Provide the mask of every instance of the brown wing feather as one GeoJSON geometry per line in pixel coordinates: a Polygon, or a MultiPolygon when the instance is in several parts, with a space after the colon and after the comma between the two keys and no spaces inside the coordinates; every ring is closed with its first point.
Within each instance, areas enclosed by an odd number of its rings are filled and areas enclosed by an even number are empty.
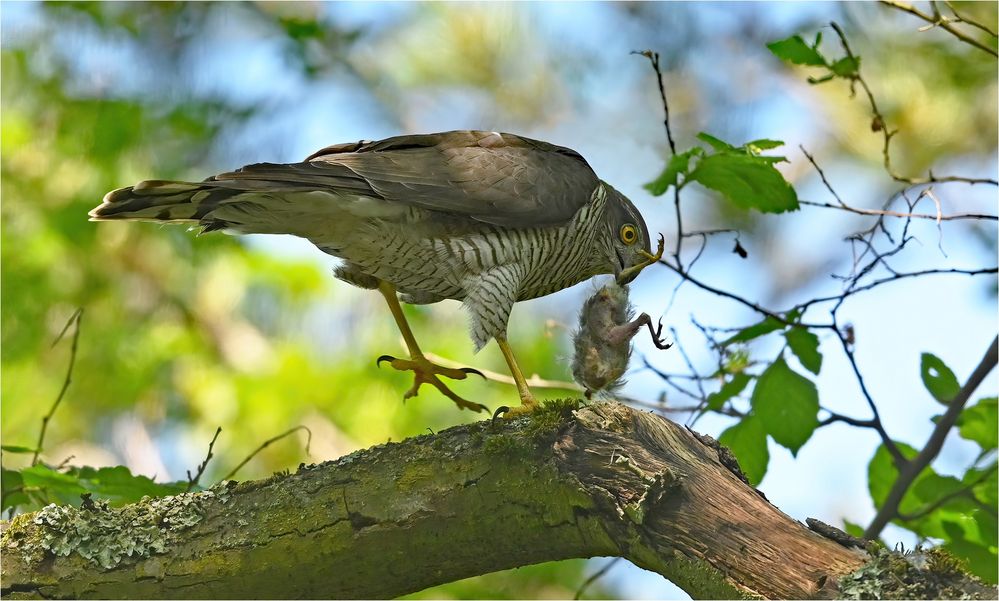
{"type": "Polygon", "coordinates": [[[381,197],[389,201],[402,202],[440,211],[465,215],[484,222],[507,226],[544,225],[568,221],[588,200],[600,181],[581,155],[570,149],[514,135],[480,131],[454,131],[435,134],[400,136],[379,141],[334,145],[321,150],[305,159],[310,165],[327,166],[334,172],[345,167],[362,179],[381,197]]]}

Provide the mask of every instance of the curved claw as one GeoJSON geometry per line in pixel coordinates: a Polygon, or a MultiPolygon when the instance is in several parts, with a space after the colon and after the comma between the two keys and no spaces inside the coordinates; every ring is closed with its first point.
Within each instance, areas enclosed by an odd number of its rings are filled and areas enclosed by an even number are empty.
{"type": "Polygon", "coordinates": [[[480,371],[474,368],[466,367],[464,368],[459,368],[459,370],[467,374],[474,374],[480,376],[484,381],[489,379],[480,371]]]}
{"type": "Polygon", "coordinates": [[[663,329],[662,318],[660,317],[658,321],[658,326],[654,329],[650,321],[646,322],[652,337],[654,345],[661,350],[666,350],[672,347],[672,343],[668,343],[661,337],[662,329],[663,329]]]}
{"type": "Polygon", "coordinates": [[[396,360],[397,358],[393,356],[389,355],[380,355],[376,360],[376,366],[380,367],[381,362],[386,361],[390,363],[396,360]]]}
{"type": "Polygon", "coordinates": [[[492,415],[491,423],[494,424],[497,417],[510,411],[510,406],[500,406],[492,415]]]}

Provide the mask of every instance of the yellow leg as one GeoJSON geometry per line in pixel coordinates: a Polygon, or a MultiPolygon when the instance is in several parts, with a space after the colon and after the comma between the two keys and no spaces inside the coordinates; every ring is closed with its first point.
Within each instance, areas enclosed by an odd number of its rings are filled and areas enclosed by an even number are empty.
{"type": "Polygon", "coordinates": [[[521,414],[530,412],[537,408],[538,403],[527,385],[526,381],[520,368],[516,361],[512,350],[504,335],[497,335],[496,340],[514,378],[521,400],[521,405],[506,412],[505,416],[510,417],[521,414]]]}
{"type": "Polygon", "coordinates": [[[430,362],[423,354],[404,315],[394,287],[386,282],[380,280],[378,289],[385,299],[410,352],[410,360],[396,358],[389,355],[383,355],[378,358],[377,365],[386,360],[395,370],[414,372],[414,384],[404,395],[404,400],[416,396],[421,384],[429,384],[433,386],[463,409],[469,409],[476,412],[489,410],[483,405],[467,401],[453,392],[437,377],[438,375],[459,380],[465,379],[471,372],[484,377],[480,372],[471,368],[448,368],[430,362]]]}

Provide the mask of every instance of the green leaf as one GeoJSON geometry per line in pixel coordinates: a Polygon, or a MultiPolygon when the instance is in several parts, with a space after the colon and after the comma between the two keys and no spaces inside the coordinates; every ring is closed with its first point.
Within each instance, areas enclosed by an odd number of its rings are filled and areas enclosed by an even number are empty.
{"type": "Polygon", "coordinates": [[[857,524],[844,519],[843,522],[843,529],[846,533],[859,538],[863,538],[864,534],[864,528],[857,524]]]}
{"type": "Polygon", "coordinates": [[[8,452],[18,454],[30,454],[35,452],[35,449],[29,447],[17,445],[0,445],[0,449],[5,452],[8,452]]]}
{"type": "Polygon", "coordinates": [[[757,486],[762,480],[766,472],[769,459],[766,432],[760,420],[753,415],[749,415],[736,424],[722,432],[718,439],[720,443],[730,449],[738,461],[741,469],[753,486],[757,486]]]}
{"type": "Polygon", "coordinates": [[[693,155],[703,153],[700,148],[694,148],[682,153],[676,154],[671,157],[664,170],[655,180],[644,185],[643,187],[655,196],[659,196],[663,194],[668,190],[670,186],[677,186],[679,173],[686,174],[689,167],[689,161],[693,155]]]}
{"type": "Polygon", "coordinates": [[[746,143],[744,148],[755,154],[759,152],[780,147],[784,145],[783,141],[768,139],[759,139],[746,143]]]}
{"type": "Polygon", "coordinates": [[[956,424],[958,426],[961,437],[978,443],[984,451],[999,448],[999,415],[997,415],[997,397],[982,398],[974,405],[965,408],[958,417],[956,424]]]}
{"type": "Polygon", "coordinates": [[[768,49],[776,56],[781,59],[794,64],[818,66],[822,66],[826,65],[826,61],[816,49],[810,46],[798,35],[795,35],[789,38],[767,44],[768,49]]]}
{"type": "Polygon", "coordinates": [[[941,359],[930,353],[922,353],[921,358],[921,376],[925,387],[937,401],[943,404],[948,404],[959,392],[960,386],[956,377],[941,359]]]}
{"type": "Polygon", "coordinates": [[[834,62],[830,67],[833,73],[837,76],[845,78],[853,78],[857,76],[859,68],[859,58],[853,57],[845,57],[834,62]]]}
{"type": "MultiPolygon", "coordinates": [[[[868,485],[870,494],[875,506],[880,508],[898,476],[898,472],[886,447],[882,444],[877,449],[868,466],[868,485]]],[[[904,443],[896,442],[895,444],[904,458],[911,459],[919,453],[912,447],[904,443]]],[[[913,503],[904,509],[900,506],[903,511],[912,511],[919,500],[912,498],[913,503]]],[[[904,504],[907,499],[902,499],[904,504]]]]}
{"type": "Polygon", "coordinates": [[[722,408],[725,402],[731,398],[741,393],[746,387],[751,379],[750,376],[744,373],[736,373],[730,381],[724,383],[718,391],[710,394],[707,398],[707,405],[709,409],[717,411],[722,408]]]}
{"type": "Polygon", "coordinates": [[[69,473],[79,479],[80,483],[97,496],[108,500],[114,504],[124,504],[138,501],[144,496],[158,497],[172,495],[184,492],[187,488],[187,482],[157,483],[145,476],[132,474],[126,466],[116,466],[97,469],[90,467],[72,468],[69,473]]]}
{"type": "Polygon", "coordinates": [[[0,507],[0,511],[4,511],[11,507],[27,504],[30,500],[22,490],[23,486],[23,480],[20,472],[4,468],[0,468],[0,497],[2,497],[2,507],[0,507]]]}
{"type": "Polygon", "coordinates": [[[947,541],[942,547],[964,560],[969,570],[990,584],[995,584],[999,576],[999,558],[995,549],[980,543],[977,536],[978,527],[971,516],[964,515],[943,523],[947,541]]]}
{"type": "Polygon", "coordinates": [[[38,464],[22,469],[21,474],[25,488],[36,488],[59,496],[72,498],[88,491],[80,482],[77,476],[59,472],[43,464],[38,464]]]}
{"type": "Polygon", "coordinates": [[[716,154],[701,159],[694,170],[688,176],[687,181],[696,181],[708,188],[717,191],[738,207],[745,209],[756,209],[762,212],[780,213],[789,210],[796,210],[799,206],[797,196],[793,188],[775,168],[772,164],[774,157],[762,157],[743,154],[716,154]]]}
{"type": "Polygon", "coordinates": [[[783,328],[785,324],[775,318],[768,316],[763,321],[743,329],[722,343],[724,347],[736,342],[745,342],[783,328]]]}
{"type": "Polygon", "coordinates": [[[695,136],[699,139],[709,144],[715,150],[719,152],[726,152],[739,150],[736,147],[705,132],[700,132],[695,136]]]}
{"type": "Polygon", "coordinates": [[[805,368],[815,374],[820,372],[822,361],[822,354],[818,351],[819,345],[819,341],[817,336],[806,328],[797,326],[791,328],[784,333],[789,347],[805,368]]]}
{"type": "Polygon", "coordinates": [[[781,356],[759,376],[751,400],[754,413],[759,417],[767,433],[778,443],[786,447],[795,455],[803,444],[809,439],[818,424],[818,416],[819,407],[818,394],[814,383],[790,369],[781,356]]]}

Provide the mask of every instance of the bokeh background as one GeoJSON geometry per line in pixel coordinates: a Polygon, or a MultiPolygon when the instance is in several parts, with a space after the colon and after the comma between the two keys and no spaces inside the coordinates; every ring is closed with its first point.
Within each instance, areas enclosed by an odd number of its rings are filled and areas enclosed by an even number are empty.
{"type": "MultiPolygon", "coordinates": [[[[874,4],[796,3],[47,3],[2,3],[2,173],[2,381],[2,433],[5,444],[34,445],[42,416],[62,386],[70,345],[52,343],[76,307],[84,307],[74,380],[49,429],[43,458],[51,464],[122,465],[163,482],[181,479],[202,460],[216,426],[223,427],[203,482],[224,475],[264,440],[300,424],[312,430],[308,453],[303,431],[277,442],[255,456],[235,477],[249,479],[474,419],[431,389],[403,404],[407,375],[374,368],[374,357],[404,348],[381,298],[332,279],[333,260],[299,239],[195,234],[181,227],[87,222],[86,214],[108,190],[144,179],[198,179],[251,162],[293,162],[330,143],[453,129],[512,131],[574,148],[608,181],[636,202],[653,231],[674,232],[672,205],[640,187],[659,173],[667,156],[660,99],[647,61],[629,51],[651,49],[662,54],[675,138],[688,147],[699,130],[738,143],[761,137],[784,140],[789,161],[780,168],[805,200],[831,200],[797,145],[815,154],[835,187],[850,204],[877,208],[898,188],[881,169],[880,136],[871,132],[867,105],[841,82],[809,87],[802,69],[789,68],[768,52],[765,43],[826,27],[827,46],[838,52],[826,23],[841,22],[890,123],[899,129],[893,159],[903,173],[952,172],[996,178],[996,62],[908,16],[874,4]]],[[[998,329],[995,277],[936,276],[896,283],[848,301],[841,316],[856,327],[858,360],[892,437],[920,446],[938,409],[919,381],[919,353],[935,352],[965,380],[998,329]]],[[[872,225],[868,218],[815,208],[780,216],[738,213],[713,196],[691,192],[685,197],[687,228],[739,227],[748,259],[732,254],[732,237],[712,238],[694,273],[717,286],[777,308],[841,289],[831,274],[848,272],[853,256],[844,236],[872,225]]],[[[793,518],[865,524],[874,514],[865,473],[878,441],[872,433],[840,424],[820,429],[796,457],[772,443],[769,470],[760,489],[793,518]]],[[[759,319],[744,308],[686,285],[672,297],[677,277],[662,268],[649,270],[632,286],[635,306],[668,322],[695,365],[708,371],[714,358],[690,317],[716,326],[745,326],[759,319]]],[[[569,380],[570,336],[580,304],[595,285],[591,282],[515,307],[509,337],[528,371],[549,379],[569,380]]],[[[548,564],[479,577],[422,592],[417,597],[568,598],[607,558],[548,564]]],[[[895,259],[898,269],[994,266],[996,222],[914,223],[917,243],[895,259]]],[[[493,344],[474,357],[458,303],[407,309],[424,348],[449,359],[503,373],[505,363],[493,344]]],[[[640,336],[625,395],[655,405],[690,405],[641,364],[643,357],[662,371],[681,373],[688,369],[678,351],[659,352],[640,336]]],[[[867,409],[835,340],[822,340],[825,363],[817,382],[823,406],[864,419],[867,409]]],[[[586,591],[585,597],[686,598],[672,584],[621,561],[586,591]]],[[[936,192],[950,212],[996,213],[995,187],[943,186],[936,192]]],[[[473,379],[454,385],[460,394],[493,407],[509,402],[513,388],[473,379]]],[[[976,447],[953,436],[933,467],[954,474],[975,459],[976,447]]],[[[697,422],[697,430],[717,436],[732,419],[710,414],[697,422]]],[[[995,26],[994,2],[965,7],[995,26]]],[[[890,527],[885,540],[916,544],[912,535],[890,527]]],[[[761,340],[757,353],[780,350],[761,340]]],[[[994,373],[982,390],[996,391],[994,373]]],[[[4,455],[5,466],[25,459],[4,455]]]]}

